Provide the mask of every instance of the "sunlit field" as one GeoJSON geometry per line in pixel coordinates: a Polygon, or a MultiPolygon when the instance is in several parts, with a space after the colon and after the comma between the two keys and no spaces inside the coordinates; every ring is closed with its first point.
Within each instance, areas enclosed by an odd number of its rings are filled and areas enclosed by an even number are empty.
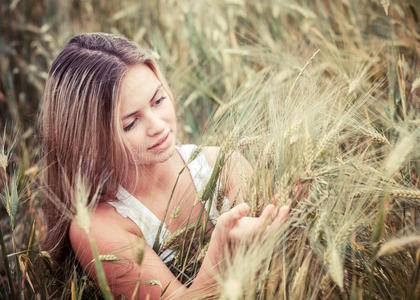
{"type": "MultiPolygon", "coordinates": [[[[67,265],[56,266],[42,246],[46,231],[40,207],[55,204],[43,193],[44,187],[40,183],[40,136],[37,123],[38,109],[49,67],[56,54],[72,35],[83,32],[105,32],[122,34],[148,50],[159,63],[176,99],[179,144],[218,145],[221,149],[210,182],[197,198],[202,201],[221,201],[225,187],[216,184],[229,157],[236,151],[246,157],[253,169],[245,199],[250,205],[252,215],[257,216],[268,203],[279,205],[289,204],[292,209],[285,225],[239,250],[232,260],[227,261],[224,274],[218,277],[219,287],[215,295],[204,290],[198,299],[208,296],[217,299],[420,299],[420,4],[418,0],[395,1],[379,0],[284,0],[122,1],[110,0],[62,1],[42,0],[36,1],[2,0],[0,7],[0,249],[0,299],[110,299],[109,288],[105,279],[97,287],[72,260],[67,265]],[[65,279],[59,279],[53,272],[59,267],[65,279]]],[[[196,254],[189,254],[188,236],[201,235],[199,226],[192,223],[174,234],[163,246],[178,250],[178,279],[186,283],[192,281],[206,250],[206,242],[202,242],[196,254]]],[[[102,263],[118,263],[118,257],[109,253],[96,253],[96,265],[99,273],[102,263]]],[[[68,191],[74,196],[74,203],[83,204],[87,197],[80,179],[81,189],[68,191]]],[[[71,216],[86,208],[79,204],[79,211],[68,211],[71,216]]],[[[138,248],[140,264],[142,246],[138,248]]]]}

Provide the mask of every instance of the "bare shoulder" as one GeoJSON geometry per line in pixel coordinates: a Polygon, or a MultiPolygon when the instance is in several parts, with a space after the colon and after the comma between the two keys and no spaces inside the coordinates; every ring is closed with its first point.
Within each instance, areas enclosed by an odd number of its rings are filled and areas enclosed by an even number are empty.
{"type": "MultiPolygon", "coordinates": [[[[90,229],[89,234],[95,237],[101,237],[107,235],[107,232],[112,231],[126,231],[134,234],[141,235],[141,233],[133,222],[117,213],[114,207],[107,203],[100,203],[95,209],[89,212],[89,221],[88,219],[90,229]]],[[[74,219],[71,223],[69,232],[70,240],[77,240],[85,231],[79,226],[78,221],[74,219]]]]}
{"type": "MultiPolygon", "coordinates": [[[[235,200],[237,204],[243,201],[245,193],[246,193],[249,180],[252,175],[253,171],[251,166],[247,159],[238,151],[233,151],[227,155],[224,167],[220,178],[227,183],[227,196],[232,205],[235,200]]],[[[203,152],[210,166],[213,168],[215,164],[220,151],[220,147],[208,146],[203,148],[203,152]]]]}
{"type": "Polygon", "coordinates": [[[100,203],[94,210],[90,211],[88,216],[88,220],[77,220],[76,218],[72,220],[70,227],[69,235],[71,240],[76,239],[85,231],[80,227],[85,225],[80,222],[86,222],[90,229],[90,233],[95,233],[99,230],[96,229],[103,228],[112,227],[116,225],[120,227],[121,216],[116,213],[112,206],[106,203],[100,203]]]}
{"type": "Polygon", "coordinates": [[[202,151],[206,159],[210,166],[214,166],[216,162],[218,154],[219,154],[220,147],[216,146],[206,146],[202,148],[202,151]]]}
{"type": "Polygon", "coordinates": [[[123,238],[127,241],[134,239],[129,236],[135,236],[135,232],[132,231],[131,224],[127,223],[127,219],[118,214],[112,206],[106,203],[101,203],[94,210],[89,213],[89,220],[73,220],[70,225],[69,234],[70,241],[75,254],[82,266],[88,266],[93,257],[91,250],[91,241],[94,241],[100,253],[111,254],[121,248],[123,238]],[[89,228],[89,234],[87,234],[81,226],[80,222],[88,222],[89,228]]]}

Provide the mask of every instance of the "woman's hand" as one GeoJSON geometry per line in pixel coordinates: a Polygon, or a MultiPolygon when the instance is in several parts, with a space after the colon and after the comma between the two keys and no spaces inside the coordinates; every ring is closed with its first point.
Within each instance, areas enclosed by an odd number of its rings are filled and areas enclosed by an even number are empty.
{"type": "Polygon", "coordinates": [[[274,205],[271,204],[267,206],[259,217],[246,217],[249,211],[249,207],[245,202],[236,206],[227,212],[221,215],[219,218],[212,236],[213,242],[217,244],[218,251],[222,251],[226,244],[233,252],[240,243],[250,243],[260,236],[278,229],[285,221],[289,212],[289,206],[283,206],[277,209],[274,205]]]}

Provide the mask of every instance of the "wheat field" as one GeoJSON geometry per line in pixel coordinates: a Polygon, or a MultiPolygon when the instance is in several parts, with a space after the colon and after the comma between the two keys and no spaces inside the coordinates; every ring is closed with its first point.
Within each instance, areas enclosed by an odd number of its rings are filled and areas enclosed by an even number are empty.
{"type": "MultiPolygon", "coordinates": [[[[71,263],[65,268],[68,279],[62,282],[53,276],[54,263],[42,248],[45,228],[40,207],[50,201],[42,196],[39,137],[37,123],[38,108],[49,67],[56,54],[72,35],[83,32],[106,32],[122,34],[150,51],[164,71],[176,100],[179,142],[221,146],[218,164],[202,197],[210,197],[226,158],[235,150],[245,156],[253,168],[246,199],[255,217],[268,203],[292,205],[290,216],[284,226],[253,244],[242,248],[226,265],[226,271],[218,277],[219,287],[214,299],[420,299],[420,5],[417,0],[394,1],[384,0],[262,0],[209,0],[103,1],[3,0],[0,5],[0,199],[0,299],[110,299],[106,281],[98,287],[71,263]]],[[[198,258],[179,257],[179,264],[195,268],[198,258]]],[[[96,256],[97,261],[113,261],[113,256],[102,253],[96,256]]]]}

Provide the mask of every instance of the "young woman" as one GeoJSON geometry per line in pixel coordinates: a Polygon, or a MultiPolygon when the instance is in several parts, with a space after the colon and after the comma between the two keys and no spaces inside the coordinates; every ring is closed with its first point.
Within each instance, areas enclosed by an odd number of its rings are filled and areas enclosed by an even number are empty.
{"type": "MultiPolygon", "coordinates": [[[[258,233],[280,226],[288,214],[288,206],[277,209],[272,205],[266,207],[259,218],[246,217],[250,207],[241,202],[244,189],[243,178],[250,175],[251,170],[246,160],[238,153],[231,154],[221,176],[227,179],[223,184],[225,193],[216,195],[205,203],[197,200],[208,182],[219,151],[218,147],[204,147],[200,152],[195,145],[176,145],[176,121],[173,97],[154,60],[136,45],[122,37],[100,33],[93,33],[74,36],[55,59],[50,69],[41,110],[41,121],[45,170],[44,183],[56,205],[46,204],[44,210],[49,231],[44,245],[58,263],[73,255],[90,276],[97,280],[89,237],[94,240],[100,254],[112,254],[112,261],[102,263],[112,294],[131,298],[135,291],[138,298],[158,299],[166,287],[163,298],[185,299],[198,296],[197,292],[213,292],[217,289],[216,278],[221,271],[225,255],[234,255],[237,242],[249,240],[258,233]],[[206,230],[208,247],[195,278],[185,286],[178,275],[185,271],[174,267],[179,251],[163,246],[178,230],[193,224],[201,224],[206,230]],[[79,177],[90,189],[89,235],[72,216],[76,213],[76,201],[74,191],[80,183],[79,177]],[[145,241],[141,265],[137,264],[138,245],[141,240],[145,241]],[[231,208],[234,202],[239,204],[231,208]]],[[[195,253],[195,259],[201,254],[195,253]]],[[[191,239],[198,239],[198,234],[191,239]]]]}

